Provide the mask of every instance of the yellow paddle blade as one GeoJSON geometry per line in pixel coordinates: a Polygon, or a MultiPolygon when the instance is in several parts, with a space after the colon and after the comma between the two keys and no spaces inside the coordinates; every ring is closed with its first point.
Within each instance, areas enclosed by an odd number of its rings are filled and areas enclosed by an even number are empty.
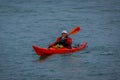
{"type": "Polygon", "coordinates": [[[69,35],[73,35],[80,31],[80,26],[76,26],[76,27],[72,29],[69,33],[69,35]]]}

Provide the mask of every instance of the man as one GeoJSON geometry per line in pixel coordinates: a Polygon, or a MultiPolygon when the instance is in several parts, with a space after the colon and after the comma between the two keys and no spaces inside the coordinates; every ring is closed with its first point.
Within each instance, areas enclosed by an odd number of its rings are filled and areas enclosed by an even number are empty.
{"type": "Polygon", "coordinates": [[[72,40],[68,35],[67,31],[65,30],[62,31],[62,36],[57,38],[56,41],[57,42],[55,42],[51,44],[50,44],[48,48],[52,47],[58,44],[59,45],[61,45],[66,48],[73,48],[71,47],[72,43],[72,40]]]}

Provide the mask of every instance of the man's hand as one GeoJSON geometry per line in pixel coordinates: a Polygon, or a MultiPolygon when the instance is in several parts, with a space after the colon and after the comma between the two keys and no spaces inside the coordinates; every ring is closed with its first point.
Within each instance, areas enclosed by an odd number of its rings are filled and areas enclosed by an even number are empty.
{"type": "Polygon", "coordinates": [[[68,39],[66,37],[62,37],[62,40],[68,39]]]}
{"type": "Polygon", "coordinates": [[[68,37],[67,35],[66,37],[62,37],[62,40],[66,40],[68,37]]]}

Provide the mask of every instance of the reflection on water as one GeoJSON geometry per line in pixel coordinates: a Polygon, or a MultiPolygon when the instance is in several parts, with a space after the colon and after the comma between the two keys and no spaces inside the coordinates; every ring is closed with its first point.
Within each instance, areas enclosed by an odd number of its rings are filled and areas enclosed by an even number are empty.
{"type": "Polygon", "coordinates": [[[46,60],[51,56],[53,55],[46,55],[44,56],[40,56],[38,60],[35,62],[42,62],[46,60]]]}
{"type": "MultiPolygon", "coordinates": [[[[35,61],[37,62],[43,62],[49,59],[51,56],[56,55],[56,54],[52,54],[54,55],[49,55],[41,56],[35,61]]],[[[68,53],[70,54],[57,54],[59,55],[62,57],[68,56],[72,56],[72,53],[68,53]]]]}

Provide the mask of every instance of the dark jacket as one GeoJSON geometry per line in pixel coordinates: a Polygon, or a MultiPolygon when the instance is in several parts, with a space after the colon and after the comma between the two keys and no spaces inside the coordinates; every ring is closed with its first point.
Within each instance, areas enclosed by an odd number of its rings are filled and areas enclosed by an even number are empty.
{"type": "Polygon", "coordinates": [[[67,36],[65,40],[62,39],[62,37],[58,37],[54,43],[50,44],[49,48],[58,44],[62,45],[66,48],[71,48],[72,43],[72,39],[71,38],[67,36]]]}

